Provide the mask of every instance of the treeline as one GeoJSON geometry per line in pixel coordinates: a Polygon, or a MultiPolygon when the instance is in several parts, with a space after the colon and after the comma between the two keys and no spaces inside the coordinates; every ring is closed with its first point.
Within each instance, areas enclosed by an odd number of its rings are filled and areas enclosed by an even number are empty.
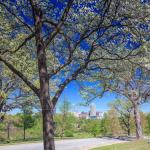
{"type": "MultiPolygon", "coordinates": [[[[78,138],[104,136],[127,136],[128,134],[124,124],[123,123],[116,110],[112,109],[105,113],[103,118],[101,119],[87,119],[79,118],[75,117],[72,113],[68,112],[64,114],[62,112],[58,114],[55,114],[54,118],[55,122],[55,137],[58,138],[78,138]]],[[[42,118],[40,113],[36,113],[28,115],[24,115],[23,113],[18,113],[20,114],[12,115],[7,115],[4,122],[0,124],[0,141],[3,142],[9,142],[17,140],[38,140],[42,139],[42,125],[41,127],[42,118]]],[[[141,111],[142,127],[143,131],[145,135],[149,135],[150,133],[150,114],[146,114],[142,112],[141,111]]],[[[135,117],[131,116],[130,123],[130,135],[135,136],[135,127],[134,118],[135,117]]]]}

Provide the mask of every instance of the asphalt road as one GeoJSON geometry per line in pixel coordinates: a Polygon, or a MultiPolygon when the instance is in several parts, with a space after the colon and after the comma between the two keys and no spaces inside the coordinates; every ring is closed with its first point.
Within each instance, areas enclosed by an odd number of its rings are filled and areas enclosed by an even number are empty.
{"type": "MultiPolygon", "coordinates": [[[[56,150],[89,150],[89,149],[102,146],[107,145],[118,143],[124,142],[126,141],[122,141],[117,139],[101,138],[90,138],[88,139],[79,139],[63,140],[57,141],[55,142],[56,146],[56,150]]],[[[4,146],[0,146],[0,150],[43,150],[43,146],[42,143],[30,143],[28,144],[22,144],[14,145],[4,146]]]]}

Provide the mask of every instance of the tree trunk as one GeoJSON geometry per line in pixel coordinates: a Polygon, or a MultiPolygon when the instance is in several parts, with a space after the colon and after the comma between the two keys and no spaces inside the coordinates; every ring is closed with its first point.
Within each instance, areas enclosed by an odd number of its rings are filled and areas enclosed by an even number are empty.
{"type": "Polygon", "coordinates": [[[136,137],[139,141],[139,139],[143,139],[143,135],[142,131],[141,120],[139,109],[139,108],[138,104],[134,104],[134,114],[136,129],[136,137]]]}
{"type": "Polygon", "coordinates": [[[43,46],[39,46],[38,49],[38,65],[39,69],[40,85],[40,99],[42,108],[43,124],[43,134],[44,150],[55,150],[54,137],[54,130],[53,113],[53,107],[54,109],[52,102],[50,101],[49,90],[49,80],[47,72],[46,61],[45,53],[45,49],[42,49],[43,46]]]}
{"type": "Polygon", "coordinates": [[[37,38],[37,50],[38,62],[38,66],[40,82],[40,100],[42,109],[43,123],[43,136],[44,146],[44,150],[55,150],[54,139],[54,130],[53,113],[53,107],[54,109],[52,102],[50,101],[49,90],[49,80],[47,70],[46,58],[46,54],[43,42],[42,40],[40,41],[39,42],[40,36],[38,40],[37,38]]]}
{"type": "Polygon", "coordinates": [[[130,120],[130,114],[128,117],[127,129],[127,133],[129,137],[131,135],[131,131],[130,120]]]}
{"type": "Polygon", "coordinates": [[[10,137],[10,123],[8,123],[7,130],[7,138],[9,141],[10,137]]]}
{"type": "Polygon", "coordinates": [[[46,58],[45,49],[44,50],[43,45],[41,45],[40,46],[41,42],[38,47],[38,65],[39,69],[40,85],[40,100],[42,109],[43,123],[43,136],[44,146],[44,150],[55,150],[54,139],[54,130],[53,113],[53,107],[54,109],[52,102],[50,101],[49,90],[49,80],[47,72],[46,62],[46,58]]]}
{"type": "Polygon", "coordinates": [[[131,135],[130,128],[129,126],[127,133],[129,137],[131,135]]]}
{"type": "Polygon", "coordinates": [[[37,51],[38,66],[40,85],[40,92],[39,96],[41,104],[42,109],[43,125],[43,134],[44,150],[55,150],[54,139],[54,130],[53,113],[53,107],[54,109],[52,102],[50,101],[49,82],[49,78],[47,70],[47,67],[45,45],[44,41],[42,37],[43,35],[41,34],[42,28],[42,24],[43,14],[40,8],[36,7],[39,5],[33,4],[34,13],[33,13],[35,21],[35,27],[36,35],[35,35],[37,51]]]}
{"type": "Polygon", "coordinates": [[[49,109],[48,105],[46,108],[48,109],[42,111],[43,119],[43,136],[44,146],[44,150],[55,150],[54,137],[54,126],[53,115],[53,111],[49,109]]]}
{"type": "Polygon", "coordinates": [[[23,132],[24,141],[26,138],[26,130],[25,126],[25,122],[24,120],[23,132]]]}

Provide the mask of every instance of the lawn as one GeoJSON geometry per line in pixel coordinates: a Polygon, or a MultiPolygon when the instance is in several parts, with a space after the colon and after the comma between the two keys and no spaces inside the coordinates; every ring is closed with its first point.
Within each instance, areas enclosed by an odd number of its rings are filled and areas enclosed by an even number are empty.
{"type": "Polygon", "coordinates": [[[150,150],[150,144],[148,144],[148,141],[144,140],[146,141],[138,141],[130,142],[119,144],[114,144],[109,146],[105,146],[100,148],[91,149],[94,150],[150,150]]]}

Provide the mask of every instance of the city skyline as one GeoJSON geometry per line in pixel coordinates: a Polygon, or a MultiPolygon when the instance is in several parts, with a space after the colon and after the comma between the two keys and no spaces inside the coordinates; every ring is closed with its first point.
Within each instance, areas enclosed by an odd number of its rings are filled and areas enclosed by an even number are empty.
{"type": "Polygon", "coordinates": [[[78,118],[85,119],[102,119],[104,115],[104,112],[101,111],[96,109],[96,105],[94,103],[90,104],[88,108],[90,109],[88,111],[84,111],[78,112],[80,111],[75,111],[71,112],[78,118]]]}
{"type": "MultiPolygon", "coordinates": [[[[79,91],[79,87],[77,86],[76,82],[73,82],[68,85],[68,86],[64,91],[57,106],[57,110],[59,106],[59,105],[64,99],[64,97],[67,97],[68,101],[70,102],[72,106],[75,106],[78,111],[88,111],[88,106],[86,106],[80,105],[86,101],[82,98],[82,97],[79,91]]],[[[98,98],[97,98],[91,102],[91,103],[95,103],[97,109],[103,111],[103,112],[107,112],[111,108],[107,105],[111,102],[117,99],[118,98],[117,94],[111,92],[107,92],[107,93],[102,96],[104,97],[98,98]]],[[[148,113],[150,110],[150,103],[145,103],[140,106],[142,111],[146,113],[148,113]]],[[[90,105],[90,102],[89,104],[90,105]]]]}

